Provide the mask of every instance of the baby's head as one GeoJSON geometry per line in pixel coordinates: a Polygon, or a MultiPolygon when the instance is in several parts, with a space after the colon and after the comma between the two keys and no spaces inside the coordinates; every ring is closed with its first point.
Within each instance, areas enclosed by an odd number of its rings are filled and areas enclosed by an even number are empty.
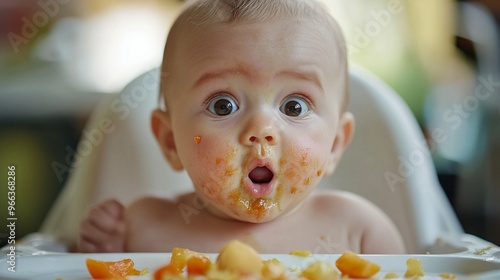
{"type": "Polygon", "coordinates": [[[170,165],[177,170],[186,169],[200,198],[206,201],[208,209],[216,215],[251,222],[270,221],[291,210],[303,201],[323,176],[333,172],[352,137],[354,122],[351,114],[346,111],[347,95],[347,68],[345,44],[338,25],[320,5],[312,0],[201,0],[191,4],[176,20],[168,36],[162,69],[161,94],[166,100],[166,111],[156,110],[152,117],[153,131],[170,165]]]}

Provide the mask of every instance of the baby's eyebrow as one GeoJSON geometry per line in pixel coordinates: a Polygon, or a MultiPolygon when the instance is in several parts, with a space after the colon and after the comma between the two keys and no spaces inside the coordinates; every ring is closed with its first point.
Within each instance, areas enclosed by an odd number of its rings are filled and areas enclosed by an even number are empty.
{"type": "Polygon", "coordinates": [[[232,75],[236,74],[237,75],[250,76],[251,74],[248,70],[242,67],[237,67],[239,68],[231,68],[214,71],[207,72],[201,75],[196,81],[193,86],[193,88],[195,88],[209,80],[219,78],[221,78],[228,75],[232,75]]]}
{"type": "MultiPolygon", "coordinates": [[[[214,71],[207,72],[201,75],[196,81],[193,86],[194,89],[209,80],[214,79],[221,78],[228,75],[240,75],[245,76],[251,78],[253,74],[247,68],[243,67],[239,67],[235,68],[230,68],[214,71]]],[[[311,82],[324,92],[324,89],[318,74],[314,71],[302,71],[291,69],[278,72],[275,76],[275,78],[279,78],[286,77],[304,81],[311,82]]]]}
{"type": "Polygon", "coordinates": [[[316,72],[312,71],[305,71],[289,70],[285,70],[280,72],[277,74],[277,77],[290,77],[295,79],[302,80],[314,83],[318,88],[320,88],[323,93],[325,91],[324,90],[321,82],[319,77],[316,72]]]}

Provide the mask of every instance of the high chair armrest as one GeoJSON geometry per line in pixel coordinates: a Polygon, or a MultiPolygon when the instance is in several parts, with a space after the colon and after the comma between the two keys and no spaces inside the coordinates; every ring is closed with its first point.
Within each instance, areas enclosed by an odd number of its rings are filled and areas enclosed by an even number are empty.
{"type": "Polygon", "coordinates": [[[59,241],[54,237],[49,235],[38,233],[31,233],[16,242],[16,244],[8,244],[0,249],[1,254],[0,256],[0,260],[6,258],[10,257],[9,252],[10,254],[12,250],[17,258],[19,256],[40,255],[44,255],[62,253],[68,253],[68,249],[66,245],[59,241]]]}
{"type": "Polygon", "coordinates": [[[431,248],[430,247],[429,253],[434,254],[461,254],[465,255],[484,259],[492,261],[500,262],[500,247],[479,237],[469,234],[464,233],[458,237],[444,236],[439,237],[431,248]]]}

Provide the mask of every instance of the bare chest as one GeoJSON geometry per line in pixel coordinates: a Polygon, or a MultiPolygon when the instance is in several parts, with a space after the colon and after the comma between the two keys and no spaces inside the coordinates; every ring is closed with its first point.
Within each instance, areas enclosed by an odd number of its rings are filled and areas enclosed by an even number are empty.
{"type": "Polygon", "coordinates": [[[342,221],[318,217],[312,220],[310,215],[303,214],[290,215],[267,223],[257,224],[228,220],[219,219],[207,213],[202,213],[187,219],[180,217],[152,222],[156,226],[146,225],[142,226],[138,234],[133,235],[128,247],[130,251],[170,252],[174,247],[182,247],[201,252],[216,253],[227,243],[232,240],[237,239],[250,245],[260,253],[278,253],[287,254],[294,250],[308,250],[313,253],[328,254],[341,253],[346,250],[359,251],[360,240],[350,232],[349,227],[342,226],[342,221]]]}

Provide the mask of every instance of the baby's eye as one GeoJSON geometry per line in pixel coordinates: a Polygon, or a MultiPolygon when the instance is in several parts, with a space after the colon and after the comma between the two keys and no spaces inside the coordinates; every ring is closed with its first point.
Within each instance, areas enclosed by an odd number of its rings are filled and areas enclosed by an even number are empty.
{"type": "Polygon", "coordinates": [[[309,111],[309,107],[307,103],[303,98],[299,97],[292,97],[285,99],[285,100],[280,107],[280,111],[286,115],[288,116],[295,117],[301,116],[305,114],[309,111]]]}
{"type": "Polygon", "coordinates": [[[207,110],[212,113],[219,116],[225,116],[233,113],[237,111],[239,108],[234,99],[228,96],[219,96],[214,98],[210,101],[208,105],[207,110]]]}

